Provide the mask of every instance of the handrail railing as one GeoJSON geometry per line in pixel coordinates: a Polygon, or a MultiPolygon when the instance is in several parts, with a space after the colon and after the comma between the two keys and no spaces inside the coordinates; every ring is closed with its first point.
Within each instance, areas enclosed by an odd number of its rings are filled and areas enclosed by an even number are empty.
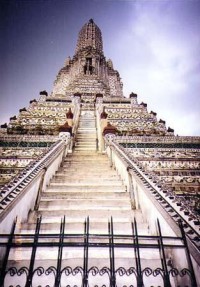
{"type": "Polygon", "coordinates": [[[39,160],[38,159],[33,162],[32,162],[15,177],[4,187],[0,190],[1,194],[0,205],[0,220],[5,211],[11,203],[16,200],[18,196],[22,193],[24,189],[28,187],[29,184],[33,182],[34,179],[38,177],[38,176],[44,169],[45,168],[47,169],[48,167],[55,159],[61,152],[64,152],[66,146],[69,146],[71,139],[70,138],[66,144],[63,140],[59,140],[49,148],[48,152],[44,155],[41,156],[39,160]]]}
{"type": "MultiPolygon", "coordinates": [[[[148,188],[149,192],[154,196],[156,200],[162,207],[170,216],[177,225],[177,222],[181,220],[183,223],[185,229],[186,227],[188,235],[189,233],[195,234],[194,238],[200,238],[200,232],[195,224],[195,220],[188,220],[188,217],[180,207],[179,202],[176,198],[175,194],[165,188],[163,190],[163,184],[157,178],[153,178],[151,174],[147,172],[141,164],[135,160],[130,159],[126,153],[120,148],[119,143],[115,141],[115,137],[112,135],[105,136],[105,141],[106,145],[110,147],[111,150],[116,152],[129,170],[130,174],[137,177],[143,181],[144,186],[148,188]]],[[[200,253],[198,250],[198,241],[193,240],[188,236],[187,237],[192,243],[195,250],[193,253],[198,264],[200,264],[200,253]]]]}

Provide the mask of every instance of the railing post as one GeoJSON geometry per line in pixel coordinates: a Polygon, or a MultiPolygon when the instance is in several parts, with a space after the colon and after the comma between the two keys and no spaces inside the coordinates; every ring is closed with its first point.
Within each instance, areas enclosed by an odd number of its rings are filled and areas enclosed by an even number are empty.
{"type": "Polygon", "coordinates": [[[133,239],[135,255],[136,266],[137,276],[137,287],[142,287],[144,286],[142,273],[141,264],[140,253],[139,244],[138,235],[136,219],[134,217],[134,226],[132,222],[132,225],[133,239]]]}
{"type": "Polygon", "coordinates": [[[55,283],[55,287],[60,287],[61,273],[62,260],[63,246],[64,239],[65,227],[65,215],[63,220],[61,219],[60,231],[59,242],[58,254],[57,265],[56,274],[55,283]]]}
{"type": "Polygon", "coordinates": [[[110,221],[108,225],[109,233],[109,246],[110,262],[110,287],[116,287],[116,283],[115,268],[115,261],[114,244],[114,240],[113,223],[113,219],[111,216],[111,223],[110,221]]]}
{"type": "Polygon", "coordinates": [[[36,252],[38,245],[39,234],[41,223],[41,217],[37,218],[37,220],[35,232],[33,244],[31,258],[30,260],[29,271],[26,284],[25,287],[31,287],[32,285],[33,276],[34,272],[34,267],[36,252]]]}
{"type": "Polygon", "coordinates": [[[16,226],[17,219],[15,219],[15,220],[12,227],[11,232],[8,238],[8,242],[6,246],[6,251],[2,264],[0,275],[0,286],[4,286],[3,283],[4,285],[4,281],[6,274],[6,269],[9,256],[10,251],[12,246],[12,243],[13,239],[16,226]]]}
{"type": "Polygon", "coordinates": [[[157,218],[158,232],[159,233],[158,236],[159,236],[158,240],[159,250],[160,248],[161,261],[163,272],[163,279],[164,287],[171,287],[170,279],[169,276],[169,272],[168,272],[166,259],[164,247],[162,235],[161,230],[160,224],[158,219],[157,218]]]}
{"type": "Polygon", "coordinates": [[[84,234],[84,257],[83,268],[83,272],[82,287],[88,287],[88,251],[89,245],[88,247],[89,243],[89,217],[87,217],[86,221],[85,219],[84,234]]]}

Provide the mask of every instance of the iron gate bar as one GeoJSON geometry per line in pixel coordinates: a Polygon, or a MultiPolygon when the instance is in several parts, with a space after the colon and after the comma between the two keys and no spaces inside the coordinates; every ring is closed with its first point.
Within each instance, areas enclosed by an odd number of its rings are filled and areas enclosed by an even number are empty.
{"type": "Polygon", "coordinates": [[[159,235],[158,244],[160,248],[159,248],[161,256],[161,261],[163,272],[164,287],[171,287],[171,285],[168,271],[167,266],[166,258],[165,254],[165,250],[164,248],[162,235],[161,231],[160,224],[159,220],[157,218],[158,231],[159,235]]]}
{"type": "Polygon", "coordinates": [[[8,242],[6,244],[6,250],[4,258],[2,264],[0,275],[0,286],[3,286],[3,284],[6,274],[6,269],[9,256],[10,251],[12,247],[13,240],[15,228],[16,228],[17,218],[16,218],[13,224],[10,235],[8,235],[8,242]]]}
{"type": "MultiPolygon", "coordinates": [[[[60,233],[52,233],[54,234],[48,233],[44,233],[46,234],[39,234],[40,238],[44,237],[45,238],[57,238],[55,237],[59,238],[60,237],[60,233]]],[[[148,239],[159,239],[159,236],[157,235],[138,235],[139,238],[148,239]]],[[[83,238],[85,236],[81,233],[79,234],[64,234],[65,238],[68,237],[70,238],[77,237],[83,238]]],[[[13,235],[16,237],[21,237],[22,235],[25,237],[34,237],[35,233],[24,234],[20,233],[17,233],[13,235]]],[[[115,238],[125,238],[130,239],[134,236],[132,235],[126,234],[128,235],[115,234],[115,238]]],[[[108,238],[108,234],[97,234],[91,233],[90,236],[90,238],[95,237],[104,237],[108,238]]],[[[161,236],[165,239],[169,239],[182,240],[182,237],[168,236],[161,236]]],[[[11,235],[9,234],[0,234],[0,237],[3,238],[7,238],[11,235]]],[[[5,245],[5,243],[1,243],[0,241],[0,245],[5,245]]]]}
{"type": "Polygon", "coordinates": [[[110,264],[110,287],[116,287],[116,283],[115,268],[115,264],[114,247],[114,240],[113,223],[113,219],[111,216],[111,222],[110,220],[108,224],[109,238],[109,248],[110,264]]]}
{"type": "Polygon", "coordinates": [[[62,259],[63,245],[65,229],[65,215],[63,219],[61,219],[60,230],[59,246],[58,251],[57,267],[56,271],[57,269],[55,281],[55,285],[53,286],[58,287],[60,286],[61,273],[62,259]]]}
{"type": "Polygon", "coordinates": [[[192,262],[189,250],[186,236],[184,230],[183,226],[182,221],[179,221],[179,225],[182,237],[183,243],[183,244],[185,247],[186,256],[188,264],[189,269],[191,274],[190,278],[192,286],[193,287],[197,287],[197,284],[194,271],[192,262]]]}
{"type": "MultiPolygon", "coordinates": [[[[108,234],[89,234],[89,216],[85,222],[83,234],[78,234],[78,238],[83,242],[64,242],[65,239],[77,238],[77,234],[65,234],[65,216],[60,225],[60,234],[40,234],[40,231],[42,218],[38,217],[36,225],[35,232],[34,234],[14,234],[16,224],[16,220],[14,223],[10,235],[0,235],[3,238],[8,238],[7,242],[0,243],[0,246],[6,246],[6,253],[3,262],[3,268],[1,269],[0,286],[3,286],[6,274],[11,270],[15,274],[19,274],[16,268],[12,267],[7,270],[6,269],[9,257],[10,249],[20,247],[32,247],[31,259],[29,269],[27,274],[26,287],[32,286],[32,280],[34,275],[37,270],[34,270],[35,256],[38,247],[46,247],[50,246],[59,248],[57,263],[57,267],[55,277],[57,273],[57,282],[55,281],[54,287],[59,287],[62,272],[61,268],[62,260],[62,252],[64,247],[84,247],[84,263],[83,261],[84,268],[80,267],[83,272],[82,283],[82,287],[88,287],[88,277],[90,270],[97,267],[91,267],[88,271],[88,249],[94,247],[102,247],[109,248],[110,260],[110,266],[107,273],[110,278],[110,287],[116,287],[116,273],[120,271],[115,269],[115,252],[114,248],[134,248],[136,256],[135,256],[138,273],[142,276],[137,278],[137,286],[139,287],[143,286],[142,279],[143,272],[146,271],[141,269],[140,248],[159,248],[160,250],[163,267],[160,271],[163,272],[165,271],[167,275],[178,276],[176,275],[184,276],[185,274],[189,275],[193,287],[197,287],[195,276],[185,234],[183,227],[180,222],[180,228],[182,237],[178,237],[162,236],[160,225],[158,220],[159,235],[155,236],[143,235],[138,235],[136,220],[134,218],[134,226],[132,222],[132,235],[114,235],[113,218],[108,223],[108,234]],[[165,257],[164,248],[184,248],[186,253],[189,267],[189,269],[185,268],[179,271],[174,268],[168,271],[165,257]],[[182,244],[173,245],[171,244],[164,244],[163,240],[167,239],[181,240],[182,244]],[[93,242],[95,243],[89,242],[89,238],[107,238],[109,243],[93,242]],[[133,242],[131,243],[115,243],[114,240],[119,238],[128,239],[132,238],[133,242]],[[139,239],[146,239],[150,241],[157,239],[158,244],[146,243],[139,243],[139,239]],[[51,240],[56,238],[60,239],[56,242],[39,242],[42,238],[51,240]],[[16,242],[19,237],[22,241],[27,239],[32,239],[32,242],[16,242]],[[177,274],[173,275],[173,272],[178,272],[177,274]],[[166,269],[164,269],[164,264],[165,262],[166,269]]],[[[165,282],[164,280],[165,287],[169,287],[170,282],[165,282]]],[[[126,274],[130,271],[124,269],[126,274]]],[[[153,273],[157,270],[152,271],[153,273]]]]}
{"type": "MultiPolygon", "coordinates": [[[[59,242],[38,242],[37,247],[59,247],[59,242]]],[[[137,245],[134,243],[114,243],[114,245],[112,246],[119,248],[129,248],[134,247],[137,245]]],[[[157,244],[139,243],[138,242],[138,247],[141,248],[155,249],[159,249],[159,247],[157,244]]],[[[25,247],[28,248],[33,246],[33,243],[25,243],[21,242],[23,243],[14,243],[10,244],[11,248],[25,247]]],[[[71,242],[67,243],[68,242],[63,242],[63,247],[84,247],[85,245],[85,243],[76,243],[71,242]]],[[[89,242],[88,245],[88,247],[109,247],[109,244],[107,243],[100,243],[102,242],[93,243],[89,242]]],[[[163,245],[166,248],[184,248],[184,246],[182,245],[163,244],[163,245]]],[[[9,244],[7,243],[9,242],[0,244],[2,246],[6,246],[9,244]]],[[[23,236],[23,234],[22,233],[21,240],[23,236]]]]}
{"type": "Polygon", "coordinates": [[[88,249],[89,245],[88,247],[89,241],[89,217],[87,217],[86,221],[85,219],[84,228],[84,252],[83,269],[83,274],[82,287],[87,287],[88,285],[88,249]]]}
{"type": "Polygon", "coordinates": [[[138,234],[136,220],[134,217],[134,226],[132,222],[132,225],[133,239],[135,255],[136,266],[137,278],[137,287],[142,287],[144,286],[143,282],[143,278],[142,274],[141,265],[140,252],[139,247],[138,234]]]}
{"type": "Polygon", "coordinates": [[[30,262],[28,275],[27,280],[25,287],[31,287],[32,283],[32,280],[34,272],[34,267],[36,252],[38,245],[36,244],[38,244],[40,228],[41,224],[41,216],[37,218],[36,226],[35,231],[34,241],[32,247],[32,252],[30,262]]]}

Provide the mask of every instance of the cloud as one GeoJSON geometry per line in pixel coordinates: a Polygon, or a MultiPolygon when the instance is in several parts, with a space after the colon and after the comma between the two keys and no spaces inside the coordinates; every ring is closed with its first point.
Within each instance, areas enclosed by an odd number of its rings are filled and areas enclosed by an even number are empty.
{"type": "Polygon", "coordinates": [[[129,48],[129,52],[127,56],[123,58],[124,66],[120,67],[124,80],[124,87],[125,95],[127,95],[132,91],[136,92],[140,95],[139,99],[148,103],[149,108],[154,110],[174,128],[176,132],[182,135],[189,135],[193,129],[193,134],[200,134],[200,127],[194,128],[200,120],[199,108],[200,106],[199,94],[200,88],[200,65],[198,61],[200,52],[200,36],[199,32],[200,20],[196,12],[197,6],[200,8],[200,2],[189,3],[185,1],[137,1],[131,4],[134,16],[129,24],[129,28],[123,35],[123,40],[129,48]]]}

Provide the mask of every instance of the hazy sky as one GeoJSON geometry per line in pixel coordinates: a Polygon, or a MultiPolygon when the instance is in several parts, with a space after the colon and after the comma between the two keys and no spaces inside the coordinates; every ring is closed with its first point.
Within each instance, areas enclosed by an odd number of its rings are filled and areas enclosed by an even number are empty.
{"type": "Polygon", "coordinates": [[[175,129],[175,134],[184,135],[200,135],[200,0],[134,0],[112,0],[22,0],[1,0],[1,10],[0,20],[1,24],[0,67],[0,123],[8,122],[10,116],[18,115],[18,109],[29,106],[29,101],[39,97],[40,90],[46,90],[50,93],[58,71],[62,67],[67,56],[73,56],[76,44],[78,33],[83,25],[92,17],[102,31],[104,46],[104,53],[107,59],[111,57],[115,69],[119,70],[124,86],[124,95],[128,96],[132,91],[138,94],[138,102],[147,102],[149,111],[157,112],[159,118],[166,120],[166,125],[175,129]]]}

